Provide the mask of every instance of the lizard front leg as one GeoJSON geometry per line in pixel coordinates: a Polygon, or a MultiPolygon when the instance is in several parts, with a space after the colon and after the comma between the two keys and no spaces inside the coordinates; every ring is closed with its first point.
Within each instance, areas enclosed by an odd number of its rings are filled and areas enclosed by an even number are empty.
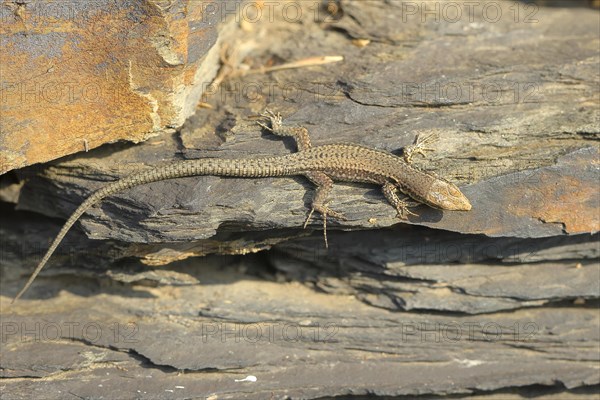
{"type": "Polygon", "coordinates": [[[305,229],[315,210],[322,215],[325,245],[328,249],[327,230],[326,232],[327,224],[327,217],[330,216],[336,219],[343,220],[347,220],[347,218],[341,213],[331,210],[327,205],[329,195],[333,186],[333,180],[323,172],[313,171],[305,174],[306,177],[317,186],[316,188],[315,195],[312,201],[311,210],[304,223],[304,227],[305,229]]]}
{"type": "Polygon", "coordinates": [[[398,198],[397,189],[395,185],[390,182],[386,182],[382,187],[383,194],[391,205],[394,206],[397,212],[397,217],[404,219],[406,215],[412,215],[417,216],[417,214],[411,212],[408,208],[419,204],[398,198]]]}

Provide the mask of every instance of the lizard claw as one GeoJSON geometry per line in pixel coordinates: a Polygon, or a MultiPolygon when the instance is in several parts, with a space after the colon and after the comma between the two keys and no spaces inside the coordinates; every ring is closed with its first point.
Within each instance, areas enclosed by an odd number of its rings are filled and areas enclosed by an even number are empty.
{"type": "Polygon", "coordinates": [[[438,135],[434,132],[424,137],[418,135],[415,140],[413,144],[405,147],[403,151],[403,157],[407,163],[411,163],[414,154],[419,154],[426,158],[426,151],[434,151],[434,149],[425,146],[434,142],[438,139],[438,135]]]}
{"type": "Polygon", "coordinates": [[[326,207],[317,207],[313,206],[307,217],[304,222],[303,229],[306,229],[307,226],[314,212],[314,211],[318,211],[321,215],[324,221],[328,217],[339,220],[343,221],[347,221],[348,219],[344,214],[330,209],[326,207]]]}
{"type": "Polygon", "coordinates": [[[397,217],[400,219],[407,219],[408,217],[408,215],[417,216],[419,215],[411,211],[407,208],[401,208],[397,210],[397,217]]]}
{"type": "Polygon", "coordinates": [[[339,220],[347,220],[344,214],[334,211],[325,206],[317,206],[313,205],[307,217],[303,226],[304,230],[306,228],[315,210],[320,213],[323,221],[323,230],[325,245],[326,248],[328,248],[327,231],[327,217],[329,216],[339,220]]]}
{"type": "Polygon", "coordinates": [[[306,228],[315,210],[313,206],[310,211],[303,225],[303,229],[307,229],[306,228]]]}
{"type": "Polygon", "coordinates": [[[275,113],[272,111],[268,109],[266,109],[262,114],[261,112],[260,117],[269,122],[271,126],[270,127],[265,124],[261,122],[257,122],[258,125],[274,133],[274,129],[278,126],[282,126],[282,118],[280,114],[281,113],[275,113]]]}
{"type": "Polygon", "coordinates": [[[282,122],[282,118],[280,114],[281,113],[275,113],[272,111],[268,109],[261,113],[260,115],[264,118],[271,121],[272,122],[280,123],[282,122]]]}
{"type": "Polygon", "coordinates": [[[272,132],[273,131],[272,128],[265,124],[261,122],[258,122],[257,120],[257,124],[261,127],[272,132]]]}
{"type": "Polygon", "coordinates": [[[409,210],[409,207],[415,207],[421,204],[404,200],[401,200],[396,206],[397,213],[397,217],[401,219],[406,219],[410,215],[414,216],[418,216],[419,215],[409,210]]]}

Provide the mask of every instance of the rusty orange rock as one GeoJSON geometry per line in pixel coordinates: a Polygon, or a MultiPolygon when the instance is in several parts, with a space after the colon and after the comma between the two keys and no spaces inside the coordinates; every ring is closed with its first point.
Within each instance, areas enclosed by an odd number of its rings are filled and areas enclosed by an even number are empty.
{"type": "Polygon", "coordinates": [[[36,163],[43,162],[119,140],[142,141],[168,127],[178,127],[194,110],[204,86],[214,75],[217,65],[204,62],[216,41],[218,23],[222,13],[215,12],[217,4],[211,1],[180,0],[168,2],[158,2],[149,0],[85,2],[75,0],[55,2],[49,1],[4,4],[0,11],[1,55],[1,98],[0,173],[36,163]]]}

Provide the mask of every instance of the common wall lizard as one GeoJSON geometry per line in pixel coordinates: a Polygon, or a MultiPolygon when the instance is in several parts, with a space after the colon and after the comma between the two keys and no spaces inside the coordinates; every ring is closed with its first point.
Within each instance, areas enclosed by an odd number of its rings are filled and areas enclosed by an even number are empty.
{"type": "Polygon", "coordinates": [[[263,127],[279,136],[289,136],[295,139],[299,151],[288,155],[233,159],[218,159],[210,158],[179,161],[134,174],[111,183],[93,193],[76,209],[63,226],[26,284],[13,301],[18,300],[38,275],[68,231],[84,212],[106,197],[139,185],[175,178],[206,175],[226,176],[252,178],[304,175],[317,186],[311,209],[304,226],[308,223],[314,211],[321,213],[323,221],[325,243],[327,247],[326,224],[327,216],[342,220],[346,219],[344,215],[328,208],[328,196],[335,181],[365,182],[380,185],[388,202],[395,207],[400,218],[412,212],[408,210],[409,203],[398,196],[398,190],[417,201],[438,209],[467,211],[471,209],[471,203],[455,185],[411,165],[411,154],[424,154],[424,141],[405,149],[403,158],[387,152],[355,144],[329,144],[312,147],[307,128],[283,126],[281,115],[267,111],[260,116],[270,122],[270,126],[258,122],[263,127]]]}

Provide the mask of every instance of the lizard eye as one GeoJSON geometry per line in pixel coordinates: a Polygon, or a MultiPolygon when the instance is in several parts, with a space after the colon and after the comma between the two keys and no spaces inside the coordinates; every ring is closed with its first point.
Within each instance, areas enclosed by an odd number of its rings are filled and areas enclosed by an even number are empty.
{"type": "Polygon", "coordinates": [[[448,185],[448,191],[451,196],[456,197],[462,196],[462,194],[459,189],[455,187],[452,185],[448,185]]]}

